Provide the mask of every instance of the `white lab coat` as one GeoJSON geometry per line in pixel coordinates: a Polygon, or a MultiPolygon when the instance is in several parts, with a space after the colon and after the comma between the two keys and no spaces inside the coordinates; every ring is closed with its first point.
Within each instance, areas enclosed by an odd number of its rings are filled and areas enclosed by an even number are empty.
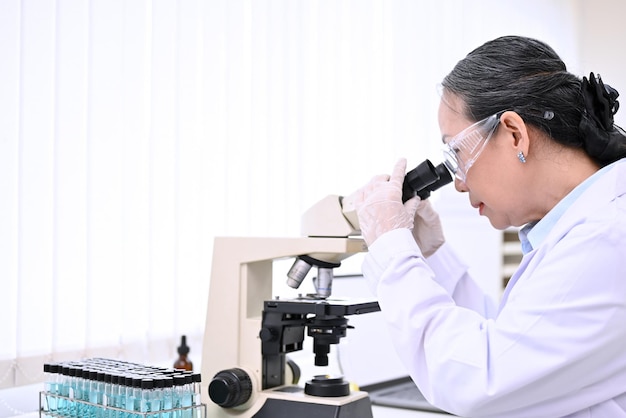
{"type": "MultiPolygon", "coordinates": [[[[506,288],[499,309],[492,306],[466,272],[466,268],[445,245],[426,261],[407,229],[393,230],[381,236],[371,245],[363,263],[363,272],[377,296],[400,359],[427,399],[436,406],[461,416],[476,417],[536,418],[575,417],[613,418],[626,416],[626,158],[595,181],[565,212],[539,247],[525,255],[518,270],[506,288]]],[[[480,245],[480,237],[476,237],[476,245],[480,245]]]]}

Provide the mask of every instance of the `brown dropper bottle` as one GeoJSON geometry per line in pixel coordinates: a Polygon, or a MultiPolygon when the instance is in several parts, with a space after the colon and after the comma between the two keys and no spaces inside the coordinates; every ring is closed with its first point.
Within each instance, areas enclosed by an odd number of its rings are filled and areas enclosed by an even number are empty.
{"type": "Polygon", "coordinates": [[[186,342],[186,336],[182,334],[180,346],[177,349],[179,356],[174,363],[173,368],[178,369],[189,371],[193,371],[193,365],[192,361],[188,359],[188,354],[190,350],[186,342]]]}

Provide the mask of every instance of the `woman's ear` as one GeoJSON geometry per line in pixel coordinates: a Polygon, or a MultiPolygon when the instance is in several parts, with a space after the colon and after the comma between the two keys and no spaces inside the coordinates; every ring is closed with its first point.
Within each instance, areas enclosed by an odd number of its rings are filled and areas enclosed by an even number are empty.
{"type": "Polygon", "coordinates": [[[513,111],[506,111],[501,115],[500,120],[501,127],[507,131],[508,135],[507,135],[511,140],[511,146],[514,148],[515,154],[521,151],[524,155],[528,155],[529,143],[529,134],[528,127],[520,115],[513,111]]]}

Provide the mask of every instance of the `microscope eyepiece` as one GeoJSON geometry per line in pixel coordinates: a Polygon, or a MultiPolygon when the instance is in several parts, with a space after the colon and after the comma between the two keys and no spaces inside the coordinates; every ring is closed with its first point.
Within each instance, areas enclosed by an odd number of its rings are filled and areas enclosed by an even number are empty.
{"type": "Polygon", "coordinates": [[[453,179],[451,174],[444,162],[435,167],[429,160],[425,160],[412,170],[406,174],[403,184],[403,192],[402,199],[403,203],[418,195],[422,200],[429,198],[430,193],[451,182],[453,179]]]}

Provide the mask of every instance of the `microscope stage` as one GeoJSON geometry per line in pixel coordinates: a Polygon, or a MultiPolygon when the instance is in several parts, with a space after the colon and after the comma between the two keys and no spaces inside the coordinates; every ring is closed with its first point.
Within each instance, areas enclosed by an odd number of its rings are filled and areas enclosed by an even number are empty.
{"type": "Polygon", "coordinates": [[[273,311],[294,314],[313,314],[321,316],[342,316],[363,314],[380,311],[378,301],[364,300],[321,299],[312,297],[300,297],[293,299],[276,299],[263,302],[265,311],[273,311]]]}

